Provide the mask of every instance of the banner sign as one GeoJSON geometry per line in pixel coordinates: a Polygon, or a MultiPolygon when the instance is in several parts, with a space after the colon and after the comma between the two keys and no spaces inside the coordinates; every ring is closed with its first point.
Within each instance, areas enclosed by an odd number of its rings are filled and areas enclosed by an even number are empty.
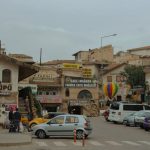
{"type": "Polygon", "coordinates": [[[81,65],[79,64],[75,64],[67,63],[63,63],[63,68],[72,69],[79,69],[81,65]]]}
{"type": "Polygon", "coordinates": [[[88,77],[89,78],[90,77],[91,79],[92,75],[92,70],[89,68],[83,68],[82,71],[83,77],[88,77]]]}
{"type": "Polygon", "coordinates": [[[95,79],[84,78],[78,77],[65,77],[64,86],[64,87],[68,87],[77,88],[75,87],[80,88],[93,88],[97,87],[97,80],[95,79]]]}

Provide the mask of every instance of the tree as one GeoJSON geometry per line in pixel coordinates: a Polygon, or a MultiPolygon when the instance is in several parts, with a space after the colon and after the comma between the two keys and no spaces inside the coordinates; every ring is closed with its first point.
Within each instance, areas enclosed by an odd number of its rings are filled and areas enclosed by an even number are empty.
{"type": "Polygon", "coordinates": [[[121,72],[121,75],[125,76],[127,79],[127,84],[130,84],[132,88],[135,86],[140,86],[144,87],[145,85],[145,74],[143,70],[143,66],[128,65],[124,68],[124,72],[121,72]]]}

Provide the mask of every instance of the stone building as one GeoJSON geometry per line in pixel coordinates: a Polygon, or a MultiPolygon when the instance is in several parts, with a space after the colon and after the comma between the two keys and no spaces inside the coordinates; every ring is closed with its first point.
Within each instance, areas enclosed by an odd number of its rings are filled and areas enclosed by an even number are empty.
{"type": "Polygon", "coordinates": [[[89,49],[89,51],[79,51],[76,53],[72,55],[75,56],[75,60],[79,62],[85,62],[83,61],[94,62],[98,61],[105,62],[113,62],[113,49],[112,45],[107,45],[109,46],[105,46],[101,48],[89,49]]]}
{"type": "Polygon", "coordinates": [[[24,63],[8,56],[6,54],[5,49],[4,49],[0,47],[0,123],[3,123],[5,117],[11,106],[15,111],[15,108],[19,106],[19,97],[18,86],[18,82],[23,80],[24,79],[37,72],[38,72],[38,67],[24,63]]]}
{"type": "Polygon", "coordinates": [[[136,61],[138,61],[140,57],[139,55],[128,53],[130,52],[119,51],[121,52],[116,53],[114,56],[114,57],[113,61],[118,64],[131,62],[136,61]]]}
{"type": "Polygon", "coordinates": [[[90,68],[84,68],[81,63],[77,62],[73,60],[56,60],[54,61],[49,61],[45,63],[42,63],[40,67],[40,71],[31,77],[30,78],[29,82],[33,84],[37,84],[38,89],[37,96],[37,100],[39,100],[43,108],[47,110],[48,111],[60,111],[79,114],[83,114],[91,116],[96,116],[99,114],[98,101],[99,98],[98,93],[98,87],[96,78],[93,78],[90,68]]]}
{"type": "MultiPolygon", "coordinates": [[[[112,82],[116,83],[118,86],[118,91],[115,96],[116,100],[126,100],[126,95],[128,94],[128,90],[129,90],[126,84],[126,78],[120,74],[123,70],[124,72],[124,68],[126,65],[126,63],[118,64],[114,64],[116,63],[112,64],[107,67],[106,67],[105,71],[103,75],[103,83],[106,84],[112,82]]],[[[105,98],[106,99],[107,99],[106,95],[105,98]]]]}
{"type": "Polygon", "coordinates": [[[131,54],[133,54],[141,56],[150,56],[150,46],[144,46],[146,47],[141,47],[137,48],[129,49],[126,51],[129,52],[131,54]]]}

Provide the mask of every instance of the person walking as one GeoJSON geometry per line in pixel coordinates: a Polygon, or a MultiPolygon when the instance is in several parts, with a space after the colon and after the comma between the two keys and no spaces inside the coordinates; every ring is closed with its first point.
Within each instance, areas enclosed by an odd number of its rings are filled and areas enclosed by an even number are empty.
{"type": "Polygon", "coordinates": [[[16,108],[16,112],[14,114],[14,118],[16,129],[17,132],[20,132],[20,127],[21,115],[18,109],[19,108],[16,108]]]}

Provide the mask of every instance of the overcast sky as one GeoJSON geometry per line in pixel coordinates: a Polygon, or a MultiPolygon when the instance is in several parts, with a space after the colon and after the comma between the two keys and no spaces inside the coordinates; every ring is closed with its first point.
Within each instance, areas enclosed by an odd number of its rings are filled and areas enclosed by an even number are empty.
{"type": "Polygon", "coordinates": [[[35,61],[39,61],[40,49],[41,47],[43,51],[42,56],[42,60],[45,61],[59,59],[75,59],[72,55],[78,51],[82,50],[86,50],[95,48],[99,48],[101,45],[101,37],[106,35],[117,34],[117,36],[113,36],[102,39],[102,46],[110,44],[114,47],[115,52],[120,51],[120,50],[124,51],[131,48],[135,48],[150,45],[150,0],[0,0],[0,39],[2,42],[2,47],[6,47],[7,53],[21,53],[32,56],[35,61]]]}

